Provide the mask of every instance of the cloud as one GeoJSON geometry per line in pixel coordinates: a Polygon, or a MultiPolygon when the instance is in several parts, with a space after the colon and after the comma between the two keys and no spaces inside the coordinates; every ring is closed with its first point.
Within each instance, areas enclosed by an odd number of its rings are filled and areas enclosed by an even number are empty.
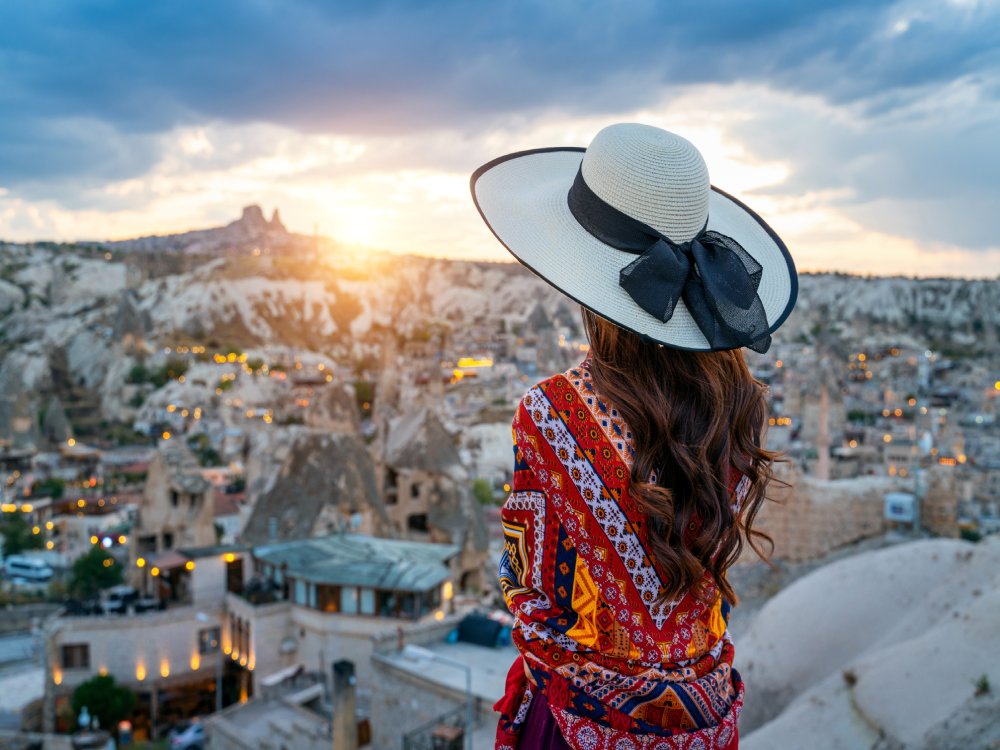
{"type": "Polygon", "coordinates": [[[160,230],[228,219],[239,201],[273,202],[308,229],[320,213],[397,246],[404,238],[384,223],[415,221],[411,241],[422,249],[447,245],[466,255],[489,237],[430,226],[425,216],[455,225],[455,212],[468,209],[464,181],[473,167],[504,151],[550,143],[584,145],[602,123],[636,116],[707,139],[726,157],[724,170],[751,199],[771,201],[785,211],[820,196],[843,221],[812,226],[891,235],[924,253],[996,249],[991,207],[1000,201],[1000,145],[993,135],[1000,124],[1000,5],[995,2],[864,1],[764,2],[513,0],[505,3],[431,2],[332,3],[306,0],[181,0],[155,4],[110,0],[98,4],[54,0],[0,5],[0,191],[0,236],[25,236],[31,227],[65,236],[93,221],[114,234],[160,230]],[[388,191],[391,209],[377,204],[388,191]],[[418,202],[428,188],[436,200],[418,202]]]}

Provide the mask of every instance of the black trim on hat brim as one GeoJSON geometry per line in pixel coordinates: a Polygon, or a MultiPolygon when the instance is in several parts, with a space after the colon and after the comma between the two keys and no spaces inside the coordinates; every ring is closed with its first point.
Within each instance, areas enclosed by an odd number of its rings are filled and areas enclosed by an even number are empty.
{"type": "MultiPolygon", "coordinates": [[[[731,349],[694,348],[661,341],[610,318],[567,292],[522,259],[497,233],[483,211],[476,196],[475,186],[478,179],[489,170],[507,161],[543,153],[562,152],[574,152],[585,153],[586,147],[546,147],[515,152],[498,157],[477,168],[470,177],[470,191],[475,205],[479,214],[494,236],[518,262],[549,285],[582,307],[649,342],[684,351],[700,352],[713,351],[725,351],[731,349]]],[[[754,211],[741,201],[728,193],[712,185],[710,189],[732,202],[760,225],[776,245],[786,260],[790,284],[788,301],[782,313],[768,329],[768,334],[774,333],[787,319],[795,305],[798,293],[798,275],[792,257],[785,244],[769,225],[754,211]]]]}

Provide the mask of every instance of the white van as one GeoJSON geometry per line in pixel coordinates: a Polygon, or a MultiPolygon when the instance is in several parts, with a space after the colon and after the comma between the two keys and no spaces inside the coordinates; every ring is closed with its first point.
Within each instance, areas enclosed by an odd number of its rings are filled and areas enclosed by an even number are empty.
{"type": "Polygon", "coordinates": [[[9,579],[20,579],[33,582],[47,582],[53,577],[53,569],[46,563],[40,559],[22,555],[12,555],[4,561],[4,575],[9,579]]]}

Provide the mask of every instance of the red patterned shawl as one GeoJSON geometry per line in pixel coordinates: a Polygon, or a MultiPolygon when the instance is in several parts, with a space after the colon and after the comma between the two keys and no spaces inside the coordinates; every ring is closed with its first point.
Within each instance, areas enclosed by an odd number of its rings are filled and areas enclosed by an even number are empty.
{"type": "MultiPolygon", "coordinates": [[[[570,746],[582,750],[673,750],[681,748],[731,749],[737,746],[737,721],[742,705],[743,683],[733,666],[733,647],[726,625],[728,610],[707,572],[704,595],[691,592],[662,606],[654,604],[662,581],[650,558],[646,520],[628,493],[633,452],[630,433],[617,411],[595,393],[587,363],[543,381],[524,395],[514,419],[515,466],[512,490],[501,511],[506,544],[499,573],[503,594],[516,619],[512,636],[521,653],[509,672],[506,694],[494,707],[501,713],[496,750],[516,749],[520,730],[535,690],[544,690],[556,721],[570,746]],[[525,666],[531,673],[535,686],[525,677],[525,666]]],[[[748,485],[736,475],[731,485],[738,504],[748,485]]]]}

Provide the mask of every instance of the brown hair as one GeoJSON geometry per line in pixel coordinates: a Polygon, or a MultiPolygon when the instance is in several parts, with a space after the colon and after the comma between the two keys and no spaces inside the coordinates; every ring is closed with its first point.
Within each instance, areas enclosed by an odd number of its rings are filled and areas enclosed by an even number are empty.
{"type": "Polygon", "coordinates": [[[740,557],[745,541],[763,560],[768,558],[756,542],[764,540],[773,552],[772,539],[752,526],[763,502],[777,454],[762,448],[761,441],[766,412],[765,386],[750,373],[741,350],[696,352],[673,349],[647,340],[604,319],[584,308],[583,320],[591,348],[590,367],[596,391],[619,411],[632,433],[635,455],[631,470],[631,495],[648,514],[652,552],[657,569],[666,577],[660,601],[673,600],[690,589],[703,586],[704,572],[708,570],[723,597],[735,605],[737,598],[727,579],[727,569],[740,557]],[[731,467],[747,477],[752,484],[737,514],[733,510],[729,484],[731,467]],[[685,533],[696,515],[701,527],[685,544],[685,533]],[[656,483],[648,482],[655,470],[656,483]]]}

